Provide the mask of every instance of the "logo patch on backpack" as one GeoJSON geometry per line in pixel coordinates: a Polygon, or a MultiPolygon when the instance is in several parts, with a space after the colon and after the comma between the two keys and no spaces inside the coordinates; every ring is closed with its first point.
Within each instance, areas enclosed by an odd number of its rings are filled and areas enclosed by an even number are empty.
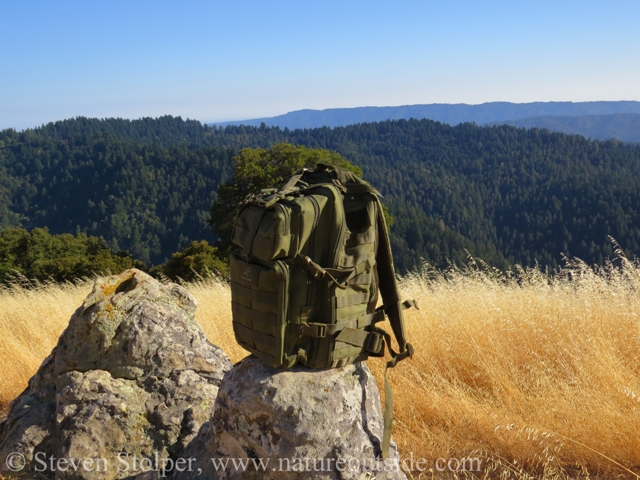
{"type": "Polygon", "coordinates": [[[258,265],[252,264],[241,264],[240,269],[240,280],[245,283],[252,285],[257,285],[260,268],[258,265]]]}

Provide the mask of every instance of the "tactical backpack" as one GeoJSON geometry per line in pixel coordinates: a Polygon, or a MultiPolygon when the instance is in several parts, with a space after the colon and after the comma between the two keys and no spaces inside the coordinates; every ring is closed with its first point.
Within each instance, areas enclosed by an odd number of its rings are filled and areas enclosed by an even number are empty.
{"type": "MultiPolygon", "coordinates": [[[[298,363],[313,368],[337,367],[364,360],[370,356],[384,356],[386,344],[392,358],[386,367],[393,367],[399,361],[413,354],[413,348],[406,340],[402,310],[416,305],[414,301],[400,301],[386,226],[378,191],[349,171],[320,163],[314,171],[305,169],[292,177],[278,189],[269,189],[250,195],[240,204],[233,232],[233,243],[239,247],[230,257],[233,327],[236,339],[241,346],[271,366],[288,368],[298,363]],[[375,325],[388,317],[400,352],[392,350],[390,335],[375,325]],[[383,305],[377,308],[379,290],[383,305]]],[[[383,441],[383,458],[388,454],[392,405],[391,392],[385,371],[385,437],[383,441]]]]}

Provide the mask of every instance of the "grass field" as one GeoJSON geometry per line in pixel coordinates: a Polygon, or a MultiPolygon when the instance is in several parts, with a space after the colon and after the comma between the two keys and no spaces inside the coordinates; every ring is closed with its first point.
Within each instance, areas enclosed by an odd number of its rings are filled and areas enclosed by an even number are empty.
{"type": "MultiPolygon", "coordinates": [[[[455,475],[447,469],[442,473],[437,469],[449,462],[453,470],[465,459],[478,458],[482,466],[477,478],[639,478],[640,466],[640,267],[620,258],[615,265],[596,271],[576,262],[551,278],[532,269],[504,277],[488,269],[472,268],[461,271],[436,272],[425,269],[422,273],[403,278],[400,284],[405,297],[419,300],[421,311],[407,311],[407,331],[416,351],[412,360],[405,361],[389,372],[395,394],[394,436],[405,460],[425,458],[426,472],[413,471],[414,479],[455,475]]],[[[28,380],[54,346],[69,317],[92,287],[90,281],[76,285],[43,286],[33,291],[15,287],[0,293],[0,402],[4,406],[24,389],[28,380]]],[[[219,345],[235,362],[246,355],[235,343],[230,326],[230,294],[226,285],[210,281],[187,285],[198,301],[197,320],[213,343],[219,345]]],[[[368,363],[381,386],[383,361],[372,359],[368,363]]],[[[459,478],[472,476],[458,469],[459,478]]]]}

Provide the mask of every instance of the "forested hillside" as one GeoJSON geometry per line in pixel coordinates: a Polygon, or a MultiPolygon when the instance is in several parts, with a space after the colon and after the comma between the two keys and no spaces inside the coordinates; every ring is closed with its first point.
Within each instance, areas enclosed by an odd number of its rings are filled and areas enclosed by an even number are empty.
{"type": "Polygon", "coordinates": [[[231,159],[235,150],[202,144],[203,126],[198,122],[184,122],[180,119],[163,118],[137,121],[111,120],[104,121],[81,119],[58,122],[39,129],[20,132],[6,130],[0,133],[0,179],[2,190],[0,217],[3,226],[18,225],[28,229],[47,226],[52,234],[80,231],[103,237],[112,249],[129,251],[136,257],[150,264],[162,263],[174,252],[184,247],[193,239],[215,240],[207,223],[209,210],[218,184],[232,175],[231,159]]]}
{"type": "Polygon", "coordinates": [[[613,236],[630,256],[640,254],[640,147],[613,142],[590,141],[582,137],[534,129],[526,130],[508,126],[484,127],[464,123],[455,127],[427,120],[403,120],[353,125],[347,127],[291,130],[271,126],[210,128],[194,121],[165,117],[138,121],[73,119],[22,132],[0,131],[0,219],[3,225],[17,225],[27,229],[46,226],[54,233],[83,231],[90,235],[101,235],[113,249],[125,249],[150,264],[161,263],[192,240],[214,239],[207,221],[217,186],[232,176],[231,158],[243,147],[265,147],[284,142],[334,150],[363,169],[364,176],[382,192],[395,220],[391,235],[399,270],[414,268],[422,257],[439,266],[448,260],[464,261],[467,251],[501,268],[512,264],[557,266],[563,253],[599,264],[613,251],[608,236],[613,236]]]}

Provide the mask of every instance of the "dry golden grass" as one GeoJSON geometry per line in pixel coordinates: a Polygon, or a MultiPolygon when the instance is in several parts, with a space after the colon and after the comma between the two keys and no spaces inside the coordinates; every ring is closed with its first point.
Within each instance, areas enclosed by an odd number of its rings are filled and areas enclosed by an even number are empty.
{"type": "Polygon", "coordinates": [[[68,323],[70,316],[81,304],[84,298],[91,290],[93,282],[89,280],[75,284],[43,284],[27,289],[18,285],[0,290],[0,411],[4,410],[10,401],[17,396],[26,388],[29,378],[35,373],[42,362],[57,343],[58,338],[68,323]]]}
{"type": "Polygon", "coordinates": [[[197,282],[186,285],[189,291],[196,297],[198,305],[196,311],[196,321],[203,329],[210,341],[224,350],[224,351],[234,364],[248,355],[247,351],[240,347],[235,340],[231,324],[231,293],[229,287],[224,283],[212,279],[207,281],[197,282]]]}
{"type": "Polygon", "coordinates": [[[560,274],[551,279],[534,269],[508,277],[472,268],[462,272],[453,270],[444,274],[428,271],[403,279],[402,290],[406,296],[418,299],[423,307],[419,312],[407,312],[407,327],[416,350],[413,361],[404,362],[392,373],[394,389],[397,393],[395,436],[404,455],[411,451],[431,459],[481,456],[506,476],[523,471],[548,478],[563,478],[585,470],[607,477],[637,478],[632,472],[640,473],[640,269],[621,258],[621,268],[610,266],[597,272],[576,261],[560,274]]]}
{"type": "MultiPolygon", "coordinates": [[[[415,358],[403,362],[389,372],[395,395],[394,436],[404,457],[425,458],[431,469],[438,458],[481,457],[484,472],[478,478],[639,478],[640,467],[640,268],[621,258],[621,265],[596,271],[575,262],[551,278],[532,270],[505,277],[479,268],[441,273],[428,270],[401,280],[404,297],[417,299],[423,309],[406,313],[408,335],[416,350],[415,358]]],[[[0,402],[6,402],[17,395],[54,345],[72,313],[90,289],[89,283],[59,288],[48,285],[32,292],[14,288],[0,293],[0,402]]],[[[214,280],[187,285],[198,301],[197,320],[213,343],[218,345],[236,362],[247,354],[235,342],[230,326],[230,294],[227,286],[214,280]]],[[[383,361],[372,359],[368,363],[382,387],[383,361]]],[[[414,472],[414,478],[432,478],[433,472],[414,472]]],[[[471,475],[458,471],[459,478],[471,475]]]]}

